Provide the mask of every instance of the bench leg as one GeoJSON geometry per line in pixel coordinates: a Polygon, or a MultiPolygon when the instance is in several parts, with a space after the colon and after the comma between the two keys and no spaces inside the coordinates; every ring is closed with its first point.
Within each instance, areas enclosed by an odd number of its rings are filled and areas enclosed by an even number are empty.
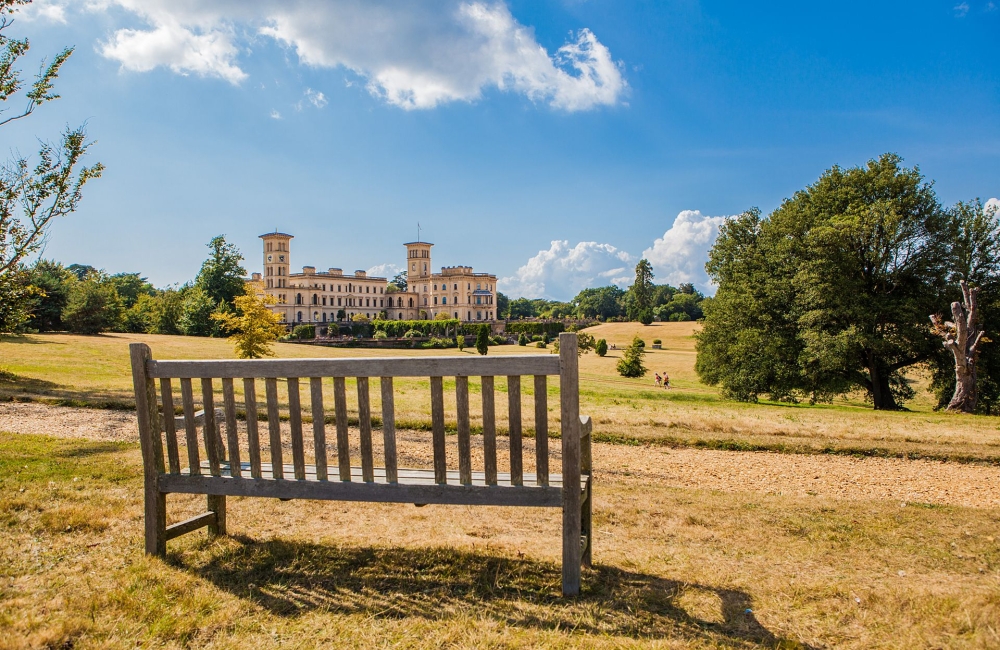
{"type": "Polygon", "coordinates": [[[214,524],[208,524],[208,534],[211,536],[223,536],[227,534],[226,517],[226,495],[207,495],[207,507],[208,511],[214,513],[216,516],[214,524]]]}
{"type": "Polygon", "coordinates": [[[158,490],[155,484],[147,485],[145,491],[144,517],[145,531],[145,552],[150,555],[164,557],[166,553],[166,495],[158,490]]]}
{"type": "Polygon", "coordinates": [[[592,481],[588,481],[588,485],[585,496],[585,501],[582,505],[581,528],[581,533],[585,544],[581,561],[583,567],[592,568],[592,481]]]}
{"type": "Polygon", "coordinates": [[[564,596],[579,596],[581,585],[581,505],[579,501],[579,491],[577,491],[576,503],[564,504],[563,511],[563,541],[562,564],[562,584],[564,596]]]}

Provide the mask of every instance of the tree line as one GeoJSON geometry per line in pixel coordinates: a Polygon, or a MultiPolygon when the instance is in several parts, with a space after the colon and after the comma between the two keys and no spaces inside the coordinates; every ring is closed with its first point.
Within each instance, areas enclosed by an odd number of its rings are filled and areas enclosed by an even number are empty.
{"type": "Polygon", "coordinates": [[[510,300],[508,311],[499,313],[504,317],[514,320],[525,318],[547,318],[558,319],[571,318],[616,321],[630,320],[651,322],[655,319],[662,321],[697,321],[704,317],[704,304],[712,299],[707,298],[690,283],[683,283],[676,287],[669,284],[652,284],[652,273],[648,269],[648,261],[642,260],[637,267],[649,272],[648,282],[635,284],[626,290],[614,285],[584,289],[568,302],[523,298],[510,300]]]}
{"type": "Polygon", "coordinates": [[[65,266],[56,261],[40,259],[30,265],[21,265],[14,277],[16,300],[8,299],[0,301],[0,332],[26,332],[67,331],[84,334],[119,332],[221,336],[226,331],[227,316],[237,315],[237,299],[245,293],[245,269],[241,266],[243,258],[237,248],[220,235],[208,242],[209,253],[194,280],[178,287],[156,288],[137,272],[111,274],[87,265],[73,264],[65,266]]]}
{"type": "MultiPolygon", "coordinates": [[[[837,396],[862,392],[876,409],[898,409],[916,394],[905,373],[917,367],[928,368],[940,406],[947,405],[955,392],[956,360],[942,342],[942,328],[954,332],[955,325],[938,317],[955,311],[952,305],[963,301],[962,281],[978,289],[978,320],[987,340],[1000,342],[1000,227],[996,210],[987,210],[979,199],[944,208],[918,168],[905,168],[899,155],[885,154],[863,166],[846,169],[834,166],[767,216],[754,208],[724,223],[705,268],[718,288],[714,298],[705,305],[705,321],[697,340],[697,372],[704,382],[721,387],[724,394],[741,401],[755,401],[762,395],[774,400],[828,402],[837,396]]],[[[1000,406],[1000,351],[996,344],[985,344],[977,351],[978,404],[966,409],[995,414],[1000,406]]]]}

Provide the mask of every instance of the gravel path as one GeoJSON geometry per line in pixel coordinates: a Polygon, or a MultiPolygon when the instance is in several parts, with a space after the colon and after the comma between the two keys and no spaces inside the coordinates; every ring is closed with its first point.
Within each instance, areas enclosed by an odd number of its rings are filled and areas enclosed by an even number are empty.
{"type": "MultiPolygon", "coordinates": [[[[824,497],[851,500],[888,500],[903,503],[927,503],[985,508],[1000,508],[1000,467],[932,461],[874,458],[682,449],[668,449],[596,444],[594,448],[595,479],[620,483],[652,483],[664,486],[738,492],[824,497]]],[[[0,408],[0,430],[14,432],[108,441],[138,441],[134,416],[132,412],[56,407],[23,403],[1,403],[0,408]]],[[[430,450],[429,434],[418,432],[399,432],[400,458],[418,463],[430,450]]],[[[505,461],[505,446],[499,440],[500,463],[505,461]]],[[[474,436],[474,447],[482,440],[474,436]]],[[[526,471],[530,469],[526,449],[526,471]]]]}

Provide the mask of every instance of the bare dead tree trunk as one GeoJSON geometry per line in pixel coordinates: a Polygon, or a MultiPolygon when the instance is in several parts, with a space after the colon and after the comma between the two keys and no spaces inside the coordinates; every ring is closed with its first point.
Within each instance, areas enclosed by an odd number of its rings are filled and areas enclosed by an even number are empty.
{"type": "Polygon", "coordinates": [[[972,288],[964,280],[960,283],[963,295],[963,303],[953,302],[951,306],[953,321],[943,321],[940,315],[931,316],[934,332],[944,339],[943,346],[953,354],[955,361],[956,384],[954,394],[946,410],[956,412],[974,413],[976,408],[978,399],[976,369],[976,363],[980,344],[984,339],[984,333],[980,330],[977,320],[977,301],[978,287],[972,288]]]}

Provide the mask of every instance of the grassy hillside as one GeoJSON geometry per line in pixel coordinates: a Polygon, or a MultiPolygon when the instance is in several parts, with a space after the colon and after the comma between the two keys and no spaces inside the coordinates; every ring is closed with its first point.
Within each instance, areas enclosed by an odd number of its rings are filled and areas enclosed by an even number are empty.
{"type": "MultiPolygon", "coordinates": [[[[744,404],[722,399],[714,388],[700,384],[694,371],[694,323],[657,323],[646,327],[633,323],[610,323],[591,328],[587,331],[618,346],[603,359],[589,353],[581,359],[581,410],[594,418],[598,439],[629,444],[654,444],[724,448],[903,456],[1000,462],[1000,420],[984,416],[960,416],[932,411],[932,401],[915,377],[920,397],[910,405],[911,411],[895,413],[874,412],[859,396],[824,405],[760,403],[744,404]],[[621,379],[614,370],[621,351],[637,333],[648,343],[645,363],[652,373],[641,379],[621,379]],[[657,389],[653,384],[652,371],[668,372],[672,390],[657,389]],[[662,338],[664,350],[650,350],[653,338],[662,338]]],[[[53,334],[0,338],[0,398],[45,401],[57,403],[129,408],[133,402],[127,344],[138,339],[149,343],[156,358],[233,358],[232,344],[224,340],[169,336],[116,334],[93,337],[53,334]]],[[[341,357],[439,355],[475,355],[475,350],[382,350],[338,349],[285,343],[275,346],[279,357],[341,357]]],[[[429,426],[428,380],[397,381],[396,408],[402,425],[421,429],[429,426]]],[[[490,355],[551,353],[534,347],[502,346],[490,348],[490,355]]],[[[474,377],[470,383],[474,427],[479,419],[479,383],[474,377]]],[[[498,421],[504,427],[506,400],[498,400],[498,421]]],[[[557,401],[550,399],[550,421],[558,421],[557,401]]],[[[453,382],[446,384],[448,404],[454,405],[453,382]]],[[[374,409],[378,412],[378,390],[373,387],[374,409]]],[[[525,400],[531,399],[531,385],[524,385],[525,400]]],[[[505,381],[498,380],[497,389],[505,392],[505,381]]],[[[549,392],[558,392],[553,381],[549,392]]],[[[357,414],[354,401],[348,405],[357,414]]]]}

